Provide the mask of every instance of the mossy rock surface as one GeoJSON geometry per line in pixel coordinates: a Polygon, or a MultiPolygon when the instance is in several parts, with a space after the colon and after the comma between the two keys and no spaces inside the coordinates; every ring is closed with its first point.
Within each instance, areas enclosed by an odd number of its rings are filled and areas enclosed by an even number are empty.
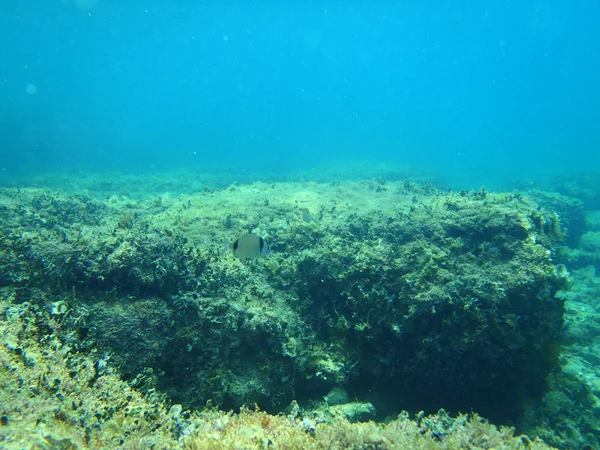
{"type": "Polygon", "coordinates": [[[61,320],[65,343],[84,352],[100,349],[131,384],[141,389],[157,389],[186,407],[200,407],[210,400],[226,408],[256,403],[275,413],[295,399],[307,401],[321,398],[335,386],[343,386],[352,398],[373,403],[382,414],[407,409],[434,412],[443,407],[453,412],[473,410],[499,421],[517,421],[524,402],[542,395],[546,376],[555,366],[564,305],[554,294],[565,286],[565,273],[552,254],[565,238],[557,215],[527,197],[481,191],[452,193],[408,182],[367,181],[356,183],[255,184],[180,196],[164,195],[139,202],[119,196],[102,199],[31,190],[3,190],[0,194],[0,218],[4,227],[0,242],[0,286],[15,289],[14,303],[31,301],[33,291],[45,293],[36,297],[43,309],[63,301],[69,310],[61,320]],[[274,254],[255,261],[240,261],[223,252],[224,244],[252,230],[270,242],[274,254]],[[303,212],[306,207],[314,219],[306,222],[303,212]]]}
{"type": "MultiPolygon", "coordinates": [[[[212,449],[345,449],[349,448],[424,449],[518,449],[541,450],[550,448],[538,439],[516,436],[511,428],[493,426],[477,415],[451,417],[443,411],[431,416],[419,415],[411,419],[405,412],[385,424],[368,423],[349,423],[342,410],[302,411],[294,401],[287,414],[273,415],[245,408],[235,415],[210,407],[195,411],[185,410],[179,404],[168,405],[161,394],[154,389],[141,391],[131,387],[112,371],[105,355],[94,352],[85,355],[62,343],[60,336],[64,317],[58,317],[32,303],[14,303],[14,288],[0,288],[0,334],[2,341],[0,347],[0,441],[2,449],[19,450],[24,448],[43,449],[184,449],[189,450],[212,449]]],[[[42,293],[36,292],[30,297],[37,304],[42,293]]]]}

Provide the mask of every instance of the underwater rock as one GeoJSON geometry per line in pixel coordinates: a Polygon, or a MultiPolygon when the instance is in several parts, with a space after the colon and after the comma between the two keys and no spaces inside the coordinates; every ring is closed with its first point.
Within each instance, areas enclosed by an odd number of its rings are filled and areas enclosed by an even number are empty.
{"type": "MultiPolygon", "coordinates": [[[[403,409],[432,413],[442,408],[454,413],[474,410],[497,421],[518,423],[524,404],[543,397],[546,377],[557,365],[564,301],[554,294],[566,286],[566,273],[553,258],[564,234],[556,215],[526,196],[516,199],[482,190],[453,194],[412,183],[378,183],[295,184],[237,186],[235,190],[207,191],[168,201],[94,200],[35,190],[0,191],[0,216],[4,233],[0,239],[0,286],[14,289],[13,303],[37,302],[48,315],[60,301],[60,314],[51,315],[66,342],[84,352],[100,351],[111,356],[107,363],[134,385],[148,392],[164,394],[185,409],[200,408],[208,401],[227,409],[255,403],[271,412],[281,411],[294,397],[303,402],[322,399],[335,385],[344,388],[353,399],[374,405],[382,416],[403,409]],[[269,241],[278,250],[267,258],[245,261],[222,255],[222,244],[230,235],[241,235],[260,226],[269,230],[269,241]],[[306,223],[298,214],[299,207],[319,212],[317,220],[306,223]]],[[[96,369],[95,383],[110,373],[96,369]]]]}
{"type": "MultiPolygon", "coordinates": [[[[383,412],[400,403],[412,411],[421,408],[430,411],[445,407],[457,411],[477,410],[497,420],[516,420],[524,398],[537,398],[544,390],[546,377],[557,364],[564,304],[555,294],[566,286],[566,274],[552,262],[549,244],[557,239],[544,239],[545,234],[556,233],[555,227],[539,228],[531,216],[538,206],[529,200],[508,204],[503,196],[489,193],[485,196],[449,195],[444,198],[424,199],[406,215],[376,218],[356,214],[348,216],[345,238],[333,240],[298,261],[298,272],[303,282],[299,287],[299,296],[309,303],[304,316],[318,332],[318,340],[329,343],[330,348],[340,349],[338,358],[345,366],[340,376],[347,379],[345,387],[360,398],[369,399],[383,412]]],[[[553,221],[553,212],[548,212],[543,221],[553,221]]]]}

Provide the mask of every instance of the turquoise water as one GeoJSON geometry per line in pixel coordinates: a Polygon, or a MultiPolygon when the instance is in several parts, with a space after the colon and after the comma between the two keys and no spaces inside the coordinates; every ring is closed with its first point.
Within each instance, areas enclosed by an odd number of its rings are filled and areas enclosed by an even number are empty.
{"type": "MultiPolygon", "coordinates": [[[[600,73],[600,2],[590,1],[279,1],[0,0],[0,186],[45,187],[45,191],[0,189],[2,288],[8,291],[23,283],[48,290],[18,297],[54,307],[71,303],[90,319],[90,329],[77,325],[77,336],[89,348],[99,342],[123,360],[124,377],[135,380],[146,368],[157,369],[147,388],[158,382],[174,400],[201,407],[209,391],[226,409],[256,398],[275,413],[293,398],[332,402],[336,382],[348,387],[349,400],[374,401],[382,417],[389,410],[446,408],[454,412],[471,408],[565,448],[597,447],[600,344],[600,73]],[[456,275],[456,289],[476,281],[479,273],[493,277],[520,241],[527,245],[537,241],[548,259],[545,276],[568,267],[571,289],[555,296],[566,304],[566,313],[542,302],[552,327],[564,333],[559,365],[550,367],[558,356],[558,346],[540,353],[540,369],[522,383],[517,373],[489,395],[506,403],[488,402],[485,372],[519,363],[506,357],[502,341],[513,327],[530,334],[528,321],[514,325],[514,311],[538,321],[538,285],[500,305],[508,312],[497,346],[499,355],[458,353],[457,385],[472,388],[463,375],[479,382],[471,397],[456,394],[450,377],[441,388],[412,390],[378,367],[411,374],[418,372],[409,363],[416,342],[425,342],[428,374],[449,367],[440,355],[455,347],[444,327],[453,305],[402,329],[401,320],[380,327],[379,310],[407,318],[395,305],[405,276],[408,299],[423,298],[412,274],[437,270],[456,275]],[[294,334],[314,326],[327,344],[341,342],[347,321],[329,322],[345,306],[349,318],[364,319],[385,345],[373,352],[370,331],[357,319],[354,338],[362,359],[315,352],[294,370],[288,363],[304,358],[294,334]],[[266,231],[274,256],[229,271],[234,257],[222,254],[223,245],[253,230],[266,231]],[[241,335],[248,299],[259,300],[274,289],[282,297],[265,301],[264,339],[271,347],[262,354],[262,330],[254,340],[232,340],[221,316],[225,310],[241,335]],[[120,338],[131,322],[147,342],[137,348],[120,338]],[[243,184],[257,180],[319,181],[318,185],[243,184]],[[513,381],[539,403],[527,404],[510,391],[513,381]],[[549,235],[557,223],[565,227],[567,248],[549,235]],[[103,298],[106,292],[122,294],[123,313],[103,298]],[[271,319],[297,324],[284,333],[272,332],[271,319]],[[197,302],[207,314],[198,318],[179,307],[197,302]],[[377,178],[363,184],[330,183],[354,177],[377,178]],[[475,191],[447,194],[431,187],[438,185],[475,191]],[[467,254],[489,266],[489,273],[477,271],[467,254]],[[200,349],[205,323],[216,330],[200,349]],[[345,275],[343,268],[354,264],[366,272],[345,275]],[[532,307],[509,309],[526,295],[532,307]],[[227,384],[217,384],[225,367],[232,371],[227,384]],[[275,365],[266,368],[263,358],[270,350],[275,365]],[[513,403],[528,409],[518,420],[513,403]],[[315,217],[309,222],[301,216],[305,206],[315,217]],[[435,223],[447,225],[448,241],[435,223]],[[238,357],[249,362],[238,374],[238,357]],[[387,288],[369,291],[376,281],[387,288]]],[[[514,257],[524,276],[540,268],[514,257]]],[[[463,309],[476,315],[478,298],[472,298],[463,309]]]]}
{"type": "Polygon", "coordinates": [[[135,172],[225,166],[241,172],[292,174],[324,164],[342,164],[360,160],[412,165],[469,184],[507,178],[530,178],[545,174],[599,169],[600,74],[600,3],[591,0],[555,1],[316,2],[234,1],[223,2],[78,0],[48,1],[1,0],[0,5],[0,175],[76,170],[135,172]]]}

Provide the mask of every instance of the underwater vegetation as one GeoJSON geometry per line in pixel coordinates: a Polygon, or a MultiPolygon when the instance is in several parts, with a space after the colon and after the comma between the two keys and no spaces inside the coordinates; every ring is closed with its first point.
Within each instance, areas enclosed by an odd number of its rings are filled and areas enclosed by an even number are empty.
{"type": "Polygon", "coordinates": [[[431,416],[419,416],[413,421],[404,414],[384,425],[372,422],[353,424],[343,417],[321,413],[301,417],[297,403],[287,414],[275,416],[260,411],[243,408],[239,414],[227,413],[211,407],[198,412],[185,411],[177,404],[168,407],[157,392],[141,393],[120,379],[97,353],[85,355],[61,343],[57,331],[60,327],[54,316],[29,303],[15,304],[3,290],[0,306],[0,331],[4,341],[0,351],[0,444],[3,449],[33,448],[38,449],[119,448],[138,449],[291,448],[316,449],[373,448],[455,449],[470,448],[537,449],[551,448],[539,441],[514,436],[514,430],[505,427],[497,428],[475,415],[452,418],[443,411],[431,416]]]}
{"type": "Polygon", "coordinates": [[[586,172],[582,173],[566,174],[554,177],[552,181],[552,189],[566,196],[577,199],[583,203],[586,209],[592,210],[596,210],[600,209],[600,173],[596,172],[586,172]]]}
{"type": "Polygon", "coordinates": [[[567,273],[562,263],[566,231],[555,209],[564,208],[575,224],[581,211],[563,198],[550,199],[542,193],[447,192],[426,184],[377,181],[331,183],[255,183],[177,196],[163,195],[138,201],[124,197],[96,198],[37,189],[5,189],[0,192],[0,287],[3,320],[1,414],[7,418],[0,435],[7,443],[40,440],[40,446],[116,446],[168,448],[176,442],[184,448],[232,447],[235,440],[249,439],[248,446],[276,445],[299,448],[438,448],[501,448],[545,448],[541,443],[514,437],[509,429],[497,429],[478,418],[458,415],[472,411],[496,423],[514,425],[520,433],[531,425],[531,405],[541,402],[548,389],[549,376],[558,369],[566,297],[557,293],[567,288],[567,273]],[[223,252],[223,245],[251,232],[269,242],[272,253],[248,261],[223,252]],[[397,417],[404,409],[411,413],[383,424],[351,422],[397,417]],[[28,436],[18,425],[35,423],[43,428],[28,436]],[[244,409],[236,416],[222,411],[256,405],[264,412],[244,409]]]}

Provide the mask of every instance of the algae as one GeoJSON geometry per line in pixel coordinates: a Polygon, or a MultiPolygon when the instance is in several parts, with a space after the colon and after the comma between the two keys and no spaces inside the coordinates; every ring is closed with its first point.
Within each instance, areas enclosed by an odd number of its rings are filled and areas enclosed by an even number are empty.
{"type": "MultiPolygon", "coordinates": [[[[263,420],[282,425],[289,419],[266,414],[282,412],[295,398],[304,406],[299,423],[312,420],[309,406],[337,386],[344,388],[356,405],[371,404],[378,417],[422,410],[431,415],[443,407],[454,416],[471,409],[499,423],[521,424],[526,405],[544,397],[549,373],[556,371],[565,300],[555,294],[566,287],[566,274],[557,255],[565,235],[558,216],[527,196],[477,191],[455,193],[412,182],[372,180],[362,182],[314,183],[258,183],[136,200],[121,196],[103,199],[38,189],[7,189],[0,191],[0,216],[4,230],[0,238],[0,283],[11,326],[18,326],[21,313],[35,326],[24,358],[14,352],[23,346],[14,335],[5,351],[24,360],[19,370],[36,370],[40,341],[52,341],[58,358],[82,362],[81,383],[93,389],[105,382],[116,383],[95,394],[105,402],[113,396],[119,405],[138,402],[145,418],[142,428],[131,431],[142,447],[158,441],[178,440],[197,429],[178,424],[187,417],[230,417],[229,422],[263,420]],[[251,230],[268,237],[273,255],[245,263],[222,253],[223,243],[251,230]],[[225,410],[256,404],[266,413],[243,412],[238,416],[201,412],[208,401],[225,410]],[[169,401],[189,413],[168,414],[169,401]],[[126,403],[115,390],[136,393],[126,403]],[[309,223],[302,217],[306,208],[315,216],[309,223]]],[[[88,434],[63,433],[57,423],[77,423],[70,399],[56,423],[52,411],[40,410],[40,417],[51,417],[49,435],[53,440],[71,439],[74,445],[88,445],[103,428],[123,439],[124,408],[110,404],[106,409],[77,406],[98,421],[88,434]]],[[[339,422],[322,435],[333,448],[344,440],[340,433],[370,442],[386,442],[386,426],[362,424],[354,428],[339,422]]],[[[390,428],[419,432],[410,445],[434,445],[443,437],[424,434],[419,421],[404,419],[390,428]]],[[[462,427],[496,433],[510,445],[531,445],[472,418],[463,420],[462,427]]],[[[36,397],[65,386],[63,373],[32,394],[36,397]]],[[[290,435],[316,437],[319,426],[303,428],[295,422],[290,435]]],[[[219,437],[193,446],[229,442],[216,426],[205,435],[219,437]]],[[[22,400],[16,393],[9,401],[17,405],[22,400]]]]}

